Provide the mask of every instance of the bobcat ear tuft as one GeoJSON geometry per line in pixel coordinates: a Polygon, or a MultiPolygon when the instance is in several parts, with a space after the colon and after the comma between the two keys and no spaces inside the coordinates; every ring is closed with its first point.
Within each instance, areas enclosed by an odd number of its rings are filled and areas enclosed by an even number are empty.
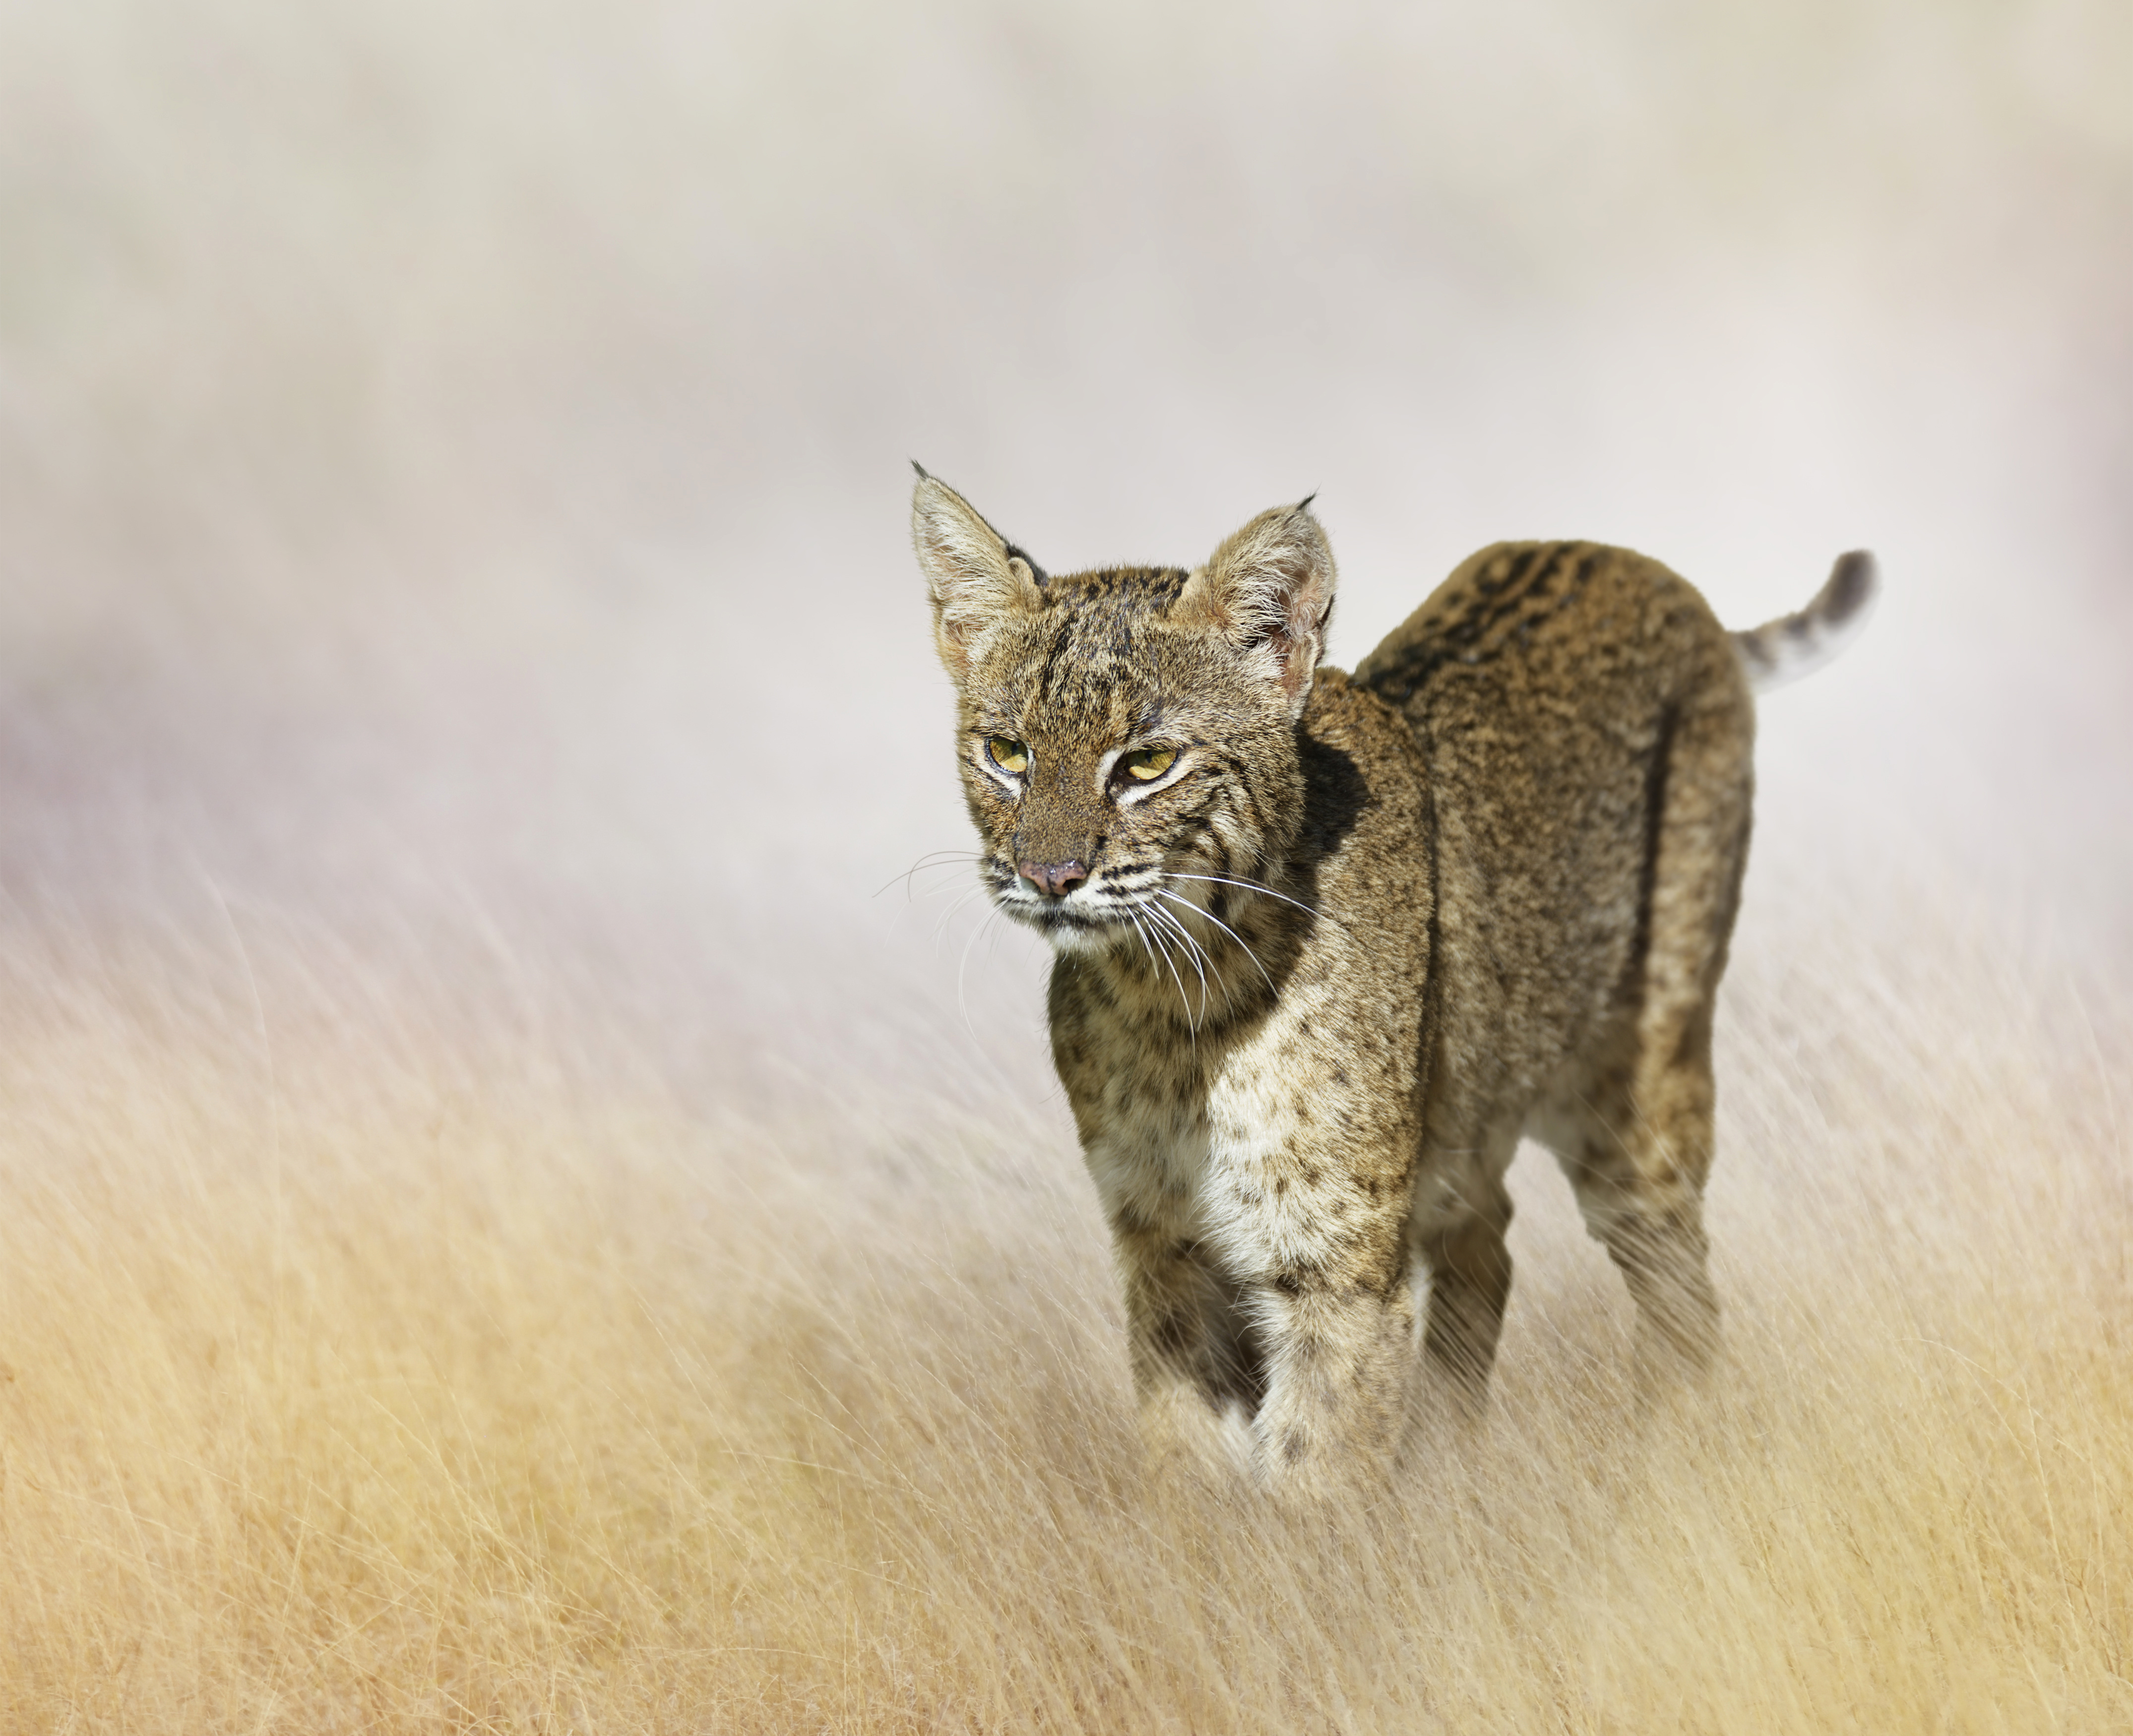
{"type": "Polygon", "coordinates": [[[912,499],[912,536],[918,564],[926,578],[934,614],[937,651],[952,678],[961,682],[967,674],[975,644],[985,634],[1012,618],[1041,610],[1040,576],[1026,555],[1009,544],[956,492],[913,463],[919,476],[912,499]]]}
{"type": "Polygon", "coordinates": [[[1191,575],[1172,610],[1174,618],[1219,632],[1244,654],[1248,663],[1283,690],[1293,715],[1300,716],[1324,650],[1337,581],[1331,547],[1307,500],[1298,506],[1270,508],[1223,541],[1203,567],[1191,575]]]}
{"type": "Polygon", "coordinates": [[[929,474],[917,460],[913,459],[909,460],[914,471],[920,480],[923,481],[931,479],[929,474]]]}
{"type": "Polygon", "coordinates": [[[1306,496],[1293,510],[1299,512],[1307,512],[1315,498],[1317,491],[1314,490],[1311,494],[1306,496]]]}

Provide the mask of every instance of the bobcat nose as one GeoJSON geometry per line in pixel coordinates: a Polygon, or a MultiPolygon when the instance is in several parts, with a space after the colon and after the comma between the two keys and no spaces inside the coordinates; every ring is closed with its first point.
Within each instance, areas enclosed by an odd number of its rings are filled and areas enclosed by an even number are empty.
{"type": "Polygon", "coordinates": [[[1071,860],[1062,863],[1047,864],[1028,862],[1018,863],[1018,873],[1035,885],[1041,893],[1052,897],[1061,897],[1088,878],[1088,871],[1079,860],[1071,860]]]}

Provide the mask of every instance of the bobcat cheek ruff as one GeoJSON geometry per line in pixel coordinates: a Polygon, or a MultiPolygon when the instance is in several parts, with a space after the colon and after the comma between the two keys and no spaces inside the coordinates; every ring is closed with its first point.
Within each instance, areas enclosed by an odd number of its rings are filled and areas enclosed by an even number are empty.
{"type": "Polygon", "coordinates": [[[1052,940],[1051,1041],[1124,1280],[1133,1376],[1152,1451],[1246,1465],[1264,1484],[1307,1494],[1384,1474],[1411,1415],[1417,1278],[1427,1277],[1426,1357],[1461,1403],[1484,1394],[1511,1284],[1504,1173],[1523,1135],[1551,1148],[1637,1302],[1639,1374],[1655,1382],[1707,1365],[1717,1342],[1701,1212],[1712,1132],[1712,1019],[1745,862],[1752,785],[1753,676],[1766,685],[1829,655],[1864,620],[1875,582],[1871,557],[1848,555],[1806,610],[1747,634],[1728,634],[1686,581],[1635,552],[1579,542],[1500,544],[1467,560],[1350,676],[1322,662],[1337,580],[1331,549],[1307,501],[1254,517],[1197,568],[1119,567],[1048,576],[942,482],[919,473],[913,537],[958,706],[959,763],[990,895],[1052,940]]]}

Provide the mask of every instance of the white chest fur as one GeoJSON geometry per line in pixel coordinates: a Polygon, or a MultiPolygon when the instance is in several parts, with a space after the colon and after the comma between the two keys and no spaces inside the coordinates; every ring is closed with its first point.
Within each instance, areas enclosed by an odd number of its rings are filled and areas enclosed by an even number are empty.
{"type": "Polygon", "coordinates": [[[1232,1278],[1241,1281],[1325,1256],[1324,1240],[1346,1214],[1327,1208],[1353,1190],[1358,1153],[1345,1149],[1355,1123],[1347,1111],[1348,1084],[1303,1064],[1294,1019],[1278,1013],[1246,1034],[1218,1041],[1203,1037],[1183,1066],[1176,1055],[1121,1048],[1102,1085],[1102,1103],[1084,1155],[1107,1210],[1201,1246],[1232,1278]]]}

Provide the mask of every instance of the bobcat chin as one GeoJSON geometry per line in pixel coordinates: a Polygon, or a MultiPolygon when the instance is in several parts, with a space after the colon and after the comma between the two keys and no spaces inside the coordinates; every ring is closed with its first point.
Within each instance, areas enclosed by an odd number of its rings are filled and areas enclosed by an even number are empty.
{"type": "Polygon", "coordinates": [[[920,471],[912,507],[915,543],[958,708],[957,760],[991,897],[1051,941],[1050,1037],[1124,1282],[1133,1377],[1151,1448],[1225,1464],[1243,1450],[1259,1482],[1306,1495],[1384,1473],[1413,1411],[1417,1277],[1428,1276],[1423,1351],[1469,1400],[1485,1392],[1511,1280],[1504,1175],[1522,1134],[1552,1150],[1637,1303],[1639,1373],[1654,1383],[1707,1363],[1718,1337],[1700,1202],[1712,1153],[1712,1019],[1746,859],[1752,790],[1753,689],[1827,656],[1863,622],[1875,582],[1871,556],[1847,554],[1806,610],[1747,634],[1728,634],[1688,583],[1640,554],[1581,542],[1500,543],[1471,557],[1350,675],[1323,663],[1336,569],[1310,503],[1261,513],[1193,569],[1135,565],[1050,576],[946,485],[920,471]]]}

